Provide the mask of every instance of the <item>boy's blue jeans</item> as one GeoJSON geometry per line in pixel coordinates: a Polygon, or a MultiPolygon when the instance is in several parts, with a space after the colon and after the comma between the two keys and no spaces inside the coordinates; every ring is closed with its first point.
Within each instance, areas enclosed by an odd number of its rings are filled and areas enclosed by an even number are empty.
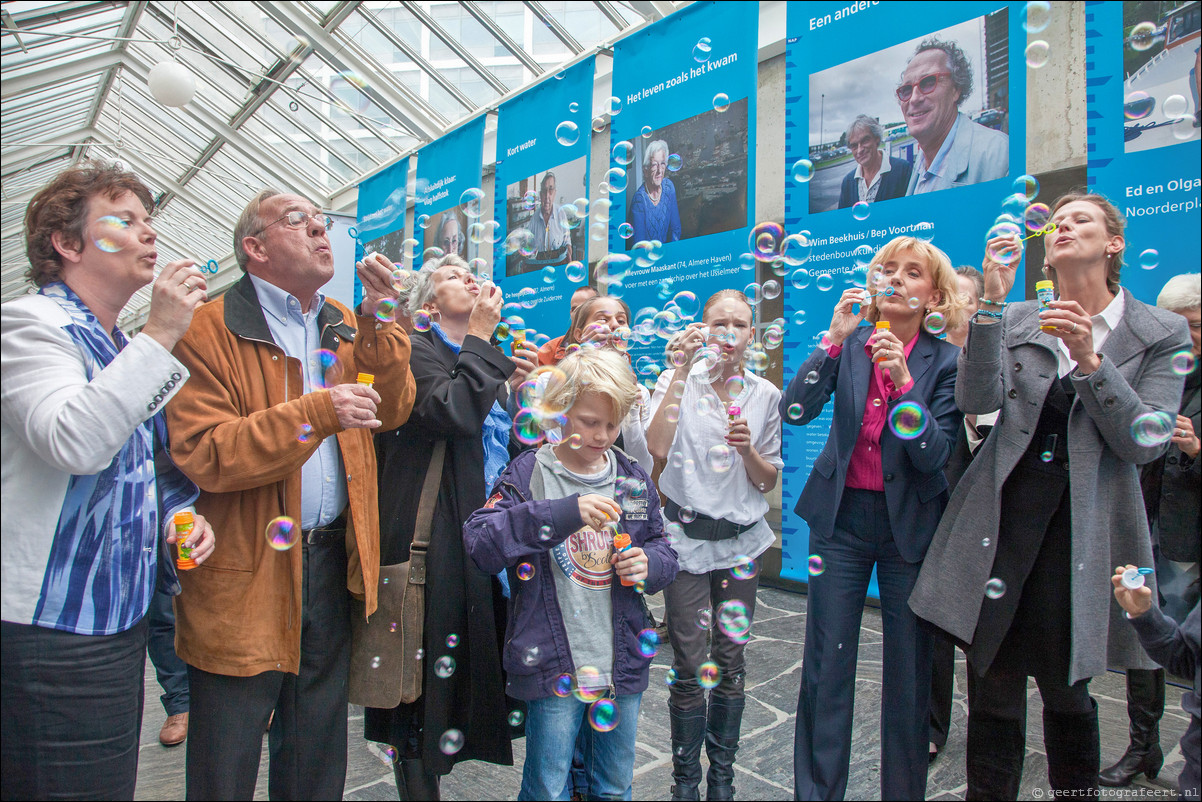
{"type": "MultiPolygon", "coordinates": [[[[553,696],[528,702],[526,722],[526,754],[519,800],[566,800],[565,791],[579,732],[590,707],[573,697],[561,698],[553,696]]],[[[608,800],[631,800],[638,714],[642,693],[615,697],[619,718],[617,727],[608,732],[599,732],[585,725],[584,769],[588,778],[590,798],[608,800]]]]}

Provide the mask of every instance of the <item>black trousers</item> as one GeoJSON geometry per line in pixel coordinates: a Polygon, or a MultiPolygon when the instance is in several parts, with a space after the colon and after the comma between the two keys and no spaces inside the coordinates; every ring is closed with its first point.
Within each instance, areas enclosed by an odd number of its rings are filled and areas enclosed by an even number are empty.
{"type": "Polygon", "coordinates": [[[950,729],[953,703],[955,664],[955,647],[951,640],[937,632],[932,634],[932,682],[930,704],[930,742],[940,748],[945,747],[950,729]]]}
{"type": "Polygon", "coordinates": [[[276,712],[269,735],[270,755],[269,796],[272,800],[343,799],[347,756],[348,671],[350,652],[350,622],[345,535],[338,534],[314,545],[303,541],[296,547],[303,549],[302,630],[299,674],[271,671],[247,678],[215,674],[189,666],[191,705],[186,767],[187,800],[253,799],[258,772],[263,734],[272,711],[276,712]]]}
{"type": "Polygon", "coordinates": [[[147,626],[145,617],[128,631],[102,636],[82,635],[8,622],[0,622],[0,704],[2,768],[0,772],[0,799],[134,799],[143,706],[147,626]]]}

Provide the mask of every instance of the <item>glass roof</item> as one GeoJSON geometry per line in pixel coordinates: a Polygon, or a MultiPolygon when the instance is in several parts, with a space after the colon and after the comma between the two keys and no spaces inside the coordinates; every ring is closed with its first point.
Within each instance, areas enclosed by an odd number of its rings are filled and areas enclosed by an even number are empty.
{"type": "MultiPolygon", "coordinates": [[[[571,2],[567,0],[417,2],[30,2],[7,0],[0,7],[0,86],[2,296],[5,301],[29,291],[22,225],[26,205],[38,189],[59,172],[89,157],[121,161],[139,175],[157,197],[160,265],[179,258],[216,259],[222,269],[213,285],[236,270],[229,236],[245,199],[266,185],[304,193],[326,205],[373,170],[422,145],[588,51],[602,47],[682,4],[668,0],[571,2]],[[195,97],[182,108],[165,107],[153,99],[146,84],[151,67],[173,58],[189,68],[198,83],[195,97]]],[[[136,325],[149,303],[149,290],[137,293],[119,320],[122,326],[136,325]]]]}

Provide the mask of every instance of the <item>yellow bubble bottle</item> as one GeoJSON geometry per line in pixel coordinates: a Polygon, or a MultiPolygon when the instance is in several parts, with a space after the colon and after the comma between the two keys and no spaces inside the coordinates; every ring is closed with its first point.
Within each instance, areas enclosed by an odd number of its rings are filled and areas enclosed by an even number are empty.
{"type": "MultiPolygon", "coordinates": [[[[1054,283],[1050,280],[1041,280],[1036,282],[1035,287],[1035,293],[1040,305],[1041,310],[1049,308],[1050,302],[1055,299],[1054,283]]],[[[1056,327],[1054,326],[1041,325],[1040,329],[1044,331],[1054,331],[1056,327]]]]}
{"type": "Polygon", "coordinates": [[[359,372],[357,376],[357,383],[371,387],[374,383],[374,374],[359,372]]]}
{"type": "Polygon", "coordinates": [[[176,565],[179,570],[189,570],[198,566],[192,556],[193,548],[184,545],[185,540],[192,534],[195,525],[194,514],[190,511],[179,511],[172,517],[176,536],[179,555],[176,561],[176,565]]]}
{"type": "MultiPolygon", "coordinates": [[[[891,325],[888,321],[882,320],[878,320],[875,325],[876,330],[891,330],[891,325]]],[[[875,360],[878,364],[879,363],[884,361],[884,357],[881,357],[875,360]]]]}

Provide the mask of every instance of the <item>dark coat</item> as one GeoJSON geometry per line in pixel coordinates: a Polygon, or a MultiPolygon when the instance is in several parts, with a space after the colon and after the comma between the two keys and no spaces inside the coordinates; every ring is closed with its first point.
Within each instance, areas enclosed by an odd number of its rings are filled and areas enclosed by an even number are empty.
{"type": "MultiPolygon", "coordinates": [[[[531,450],[516,457],[499,479],[488,505],[476,511],[464,526],[463,536],[468,552],[477,565],[490,572],[511,568],[528,559],[535,564],[534,580],[511,582],[510,618],[506,633],[504,659],[508,677],[507,689],[516,699],[533,700],[552,696],[558,676],[575,671],[562,613],[557,598],[550,550],[584,526],[579,510],[579,494],[551,500],[533,498],[530,486],[538,452],[531,450]],[[537,646],[544,657],[535,665],[526,666],[521,657],[537,646]],[[540,531],[551,526],[552,537],[544,538],[540,531]]],[[[634,587],[625,586],[615,579],[611,585],[614,644],[613,685],[618,696],[640,693],[647,688],[650,659],[640,648],[639,632],[649,626],[645,605],[634,587]]],[[[673,582],[679,568],[676,555],[663,535],[663,522],[656,493],[649,493],[645,520],[622,515],[621,527],[630,537],[632,546],[642,548],[647,557],[648,573],[643,592],[655,594],[673,582]]],[[[618,476],[634,477],[653,487],[649,473],[615,448],[618,476]]]]}
{"type": "MultiPolygon", "coordinates": [[[[1202,545],[1202,532],[1200,528],[1202,509],[1202,455],[1197,458],[1190,458],[1175,444],[1170,444],[1168,454],[1145,466],[1140,478],[1153,538],[1159,545],[1162,556],[1170,560],[1185,562],[1197,562],[1202,545]]],[[[1202,372],[1202,362],[1198,362],[1186,381],[1186,386],[1179,414],[1191,419],[1195,434],[1202,433],[1202,390],[1199,386],[1202,372]]]]}
{"type": "MultiPolygon", "coordinates": [[[[881,176],[880,185],[874,202],[878,202],[905,196],[911,175],[912,167],[911,163],[901,159],[889,157],[890,170],[881,176]]],[[[843,178],[838,208],[849,208],[859,201],[859,196],[855,178],[856,167],[843,178]]]]}
{"type": "MultiPolygon", "coordinates": [[[[891,527],[901,556],[910,564],[922,561],[946,503],[948,482],[943,472],[963,419],[954,402],[958,348],[921,330],[907,362],[914,385],[897,400],[888,402],[891,410],[901,403],[914,402],[925,410],[926,428],[915,439],[903,440],[885,426],[880,442],[883,477],[891,527]]],[[[863,348],[874,328],[861,325],[847,338],[839,355],[831,358],[823,348],[816,348],[794,377],[779,404],[783,421],[804,426],[818,416],[833,393],[835,405],[831,434],[816,461],[794,511],[809,524],[811,532],[831,536],[841,502],[848,468],[863,418],[874,365],[863,348]],[[802,404],[803,414],[794,421],[785,412],[794,402],[802,404]],[[817,381],[809,384],[803,379],[814,370],[819,376],[817,381]]]]}
{"type": "Polygon", "coordinates": [[[477,569],[465,554],[461,534],[463,522],[486,500],[482,435],[485,418],[494,401],[506,398],[505,382],[515,366],[499,349],[475,337],[467,337],[458,356],[431,331],[414,333],[410,364],[418,390],[409,421],[398,430],[376,437],[379,477],[381,562],[387,566],[408,560],[420,494],[434,444],[441,438],[447,445],[441,485],[434,515],[427,563],[423,698],[390,710],[365,710],[366,738],[396,745],[405,755],[406,739],[418,725],[423,728],[420,751],[431,770],[445,775],[457,761],[476,760],[512,765],[508,714],[512,708],[505,695],[500,648],[506,605],[496,578],[477,569]],[[452,727],[465,733],[465,746],[455,755],[444,755],[438,745],[441,734],[452,727]],[[457,662],[449,679],[436,676],[435,663],[446,654],[457,662]],[[455,633],[460,641],[450,649],[446,638],[455,633]]]}
{"type": "MultiPolygon", "coordinates": [[[[1166,444],[1145,445],[1131,437],[1132,425],[1140,414],[1179,409],[1182,379],[1171,371],[1171,356],[1189,345],[1188,329],[1183,316],[1140,303],[1124,288],[1125,312],[1101,348],[1102,365],[1094,374],[1070,379],[1076,391],[1068,422],[1072,535],[1071,624],[1070,684],[1115,668],[1153,668],[1113,598],[1110,577],[1116,564],[1152,565],[1152,553],[1137,466],[1154,460],[1167,450],[1166,444]]],[[[1000,323],[973,323],[960,359],[955,401],[965,413],[981,414],[1001,409],[1000,417],[956,488],[930,547],[909,604],[915,613],[964,643],[973,639],[997,551],[1002,487],[1030,445],[1052,381],[1057,381],[1056,339],[1039,329],[1037,301],[1009,303],[1000,323]]]]}

